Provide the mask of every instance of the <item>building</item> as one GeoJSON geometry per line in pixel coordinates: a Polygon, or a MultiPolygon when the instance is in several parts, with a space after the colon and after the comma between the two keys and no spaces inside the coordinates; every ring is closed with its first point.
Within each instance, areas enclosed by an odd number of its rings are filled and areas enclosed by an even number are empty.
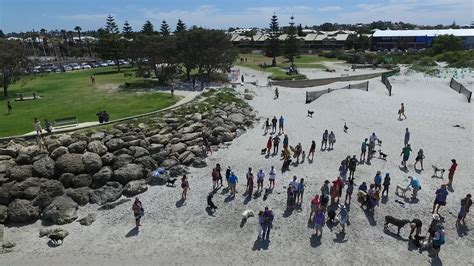
{"type": "Polygon", "coordinates": [[[440,29],[438,30],[378,30],[373,33],[371,45],[373,50],[384,50],[399,49],[403,50],[412,49],[420,49],[430,47],[435,38],[442,35],[453,35],[462,38],[466,49],[474,49],[474,29],[440,29]]]}

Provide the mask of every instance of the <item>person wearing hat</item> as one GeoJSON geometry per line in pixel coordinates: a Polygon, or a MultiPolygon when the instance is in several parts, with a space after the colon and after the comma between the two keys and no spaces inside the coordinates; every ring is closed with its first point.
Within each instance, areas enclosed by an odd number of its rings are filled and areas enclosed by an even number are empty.
{"type": "Polygon", "coordinates": [[[436,232],[438,227],[438,224],[440,224],[440,218],[439,214],[432,214],[433,219],[430,224],[428,231],[429,235],[428,242],[430,242],[435,235],[436,232]]]}
{"type": "Polygon", "coordinates": [[[455,159],[453,159],[451,160],[452,164],[450,168],[449,167],[448,181],[449,179],[448,184],[449,185],[447,186],[452,187],[452,183],[455,171],[456,171],[457,167],[457,163],[455,159]]]}
{"type": "Polygon", "coordinates": [[[446,184],[442,184],[440,189],[436,190],[435,195],[436,193],[435,202],[434,200],[433,206],[432,213],[435,213],[435,207],[436,209],[436,213],[439,213],[439,210],[441,206],[445,206],[446,204],[446,200],[449,193],[448,193],[446,184]],[[436,207],[437,205],[437,209],[436,207]]]}
{"type": "Polygon", "coordinates": [[[343,204],[339,204],[340,211],[338,215],[339,217],[339,222],[342,228],[342,229],[341,233],[345,233],[345,229],[347,222],[348,224],[349,215],[347,211],[346,206],[343,204]]]}

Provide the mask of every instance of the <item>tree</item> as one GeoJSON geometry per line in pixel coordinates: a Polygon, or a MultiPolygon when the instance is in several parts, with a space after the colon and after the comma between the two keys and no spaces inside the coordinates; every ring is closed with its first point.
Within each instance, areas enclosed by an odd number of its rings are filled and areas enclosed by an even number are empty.
{"type": "Polygon", "coordinates": [[[146,35],[153,35],[154,33],[154,29],[153,24],[149,21],[147,20],[144,25],[143,24],[142,30],[141,32],[146,35]]]}
{"type": "Polygon", "coordinates": [[[0,38],[5,38],[6,37],[3,31],[0,29],[0,38]]]}
{"type": "Polygon", "coordinates": [[[186,30],[186,26],[184,22],[180,19],[178,19],[178,20],[175,31],[174,32],[174,33],[178,33],[182,32],[186,30]]]}
{"type": "Polygon", "coordinates": [[[124,37],[129,39],[132,38],[133,31],[132,28],[128,22],[129,21],[125,21],[122,32],[122,34],[124,37]]]}
{"type": "Polygon", "coordinates": [[[443,35],[436,37],[433,41],[432,46],[432,50],[433,50],[435,54],[437,54],[449,51],[456,51],[463,50],[464,48],[464,43],[462,39],[462,38],[452,35],[443,35]]]}
{"type": "Polygon", "coordinates": [[[160,31],[163,37],[164,36],[169,36],[170,34],[170,28],[166,21],[164,20],[163,19],[161,26],[160,31]]]}
{"type": "Polygon", "coordinates": [[[319,27],[321,31],[335,31],[336,29],[335,25],[331,23],[327,22],[325,23],[324,23],[319,27]]]}
{"type": "Polygon", "coordinates": [[[304,33],[303,30],[302,26],[300,23],[297,28],[297,35],[301,37],[306,35],[304,33]]]}
{"type": "Polygon", "coordinates": [[[41,42],[43,53],[43,55],[46,57],[47,56],[46,53],[45,45],[44,45],[47,40],[47,33],[46,29],[42,28],[40,31],[41,42]]]}
{"type": "Polygon", "coordinates": [[[125,52],[125,40],[120,39],[119,31],[117,26],[113,17],[109,15],[107,18],[105,30],[99,29],[100,32],[99,37],[98,47],[97,49],[99,54],[101,58],[106,59],[113,60],[117,67],[117,71],[120,72],[120,65],[118,60],[124,56],[125,52]]]}
{"type": "Polygon", "coordinates": [[[80,43],[82,42],[81,37],[81,32],[82,28],[80,26],[76,26],[74,29],[77,33],[78,34],[79,42],[80,43]]]}
{"type": "Polygon", "coordinates": [[[297,31],[295,26],[294,25],[294,17],[292,16],[289,24],[288,31],[288,36],[286,40],[285,41],[284,53],[284,57],[290,61],[291,66],[294,66],[294,57],[298,55],[300,52],[300,42],[298,38],[297,40],[297,31]]]}
{"type": "Polygon", "coordinates": [[[279,32],[279,28],[278,17],[274,13],[271,19],[269,33],[269,38],[267,39],[266,46],[266,50],[265,52],[267,57],[272,57],[272,66],[275,67],[277,63],[276,62],[276,57],[280,55],[280,47],[279,32]]]}
{"type": "Polygon", "coordinates": [[[105,28],[108,33],[113,34],[118,34],[119,32],[118,26],[117,25],[113,16],[109,15],[108,16],[106,20],[106,26],[105,28]]]}
{"type": "Polygon", "coordinates": [[[8,89],[9,85],[19,80],[23,71],[27,68],[30,62],[25,51],[19,43],[15,41],[11,41],[0,39],[0,65],[2,80],[3,91],[4,97],[8,97],[8,89]]]}

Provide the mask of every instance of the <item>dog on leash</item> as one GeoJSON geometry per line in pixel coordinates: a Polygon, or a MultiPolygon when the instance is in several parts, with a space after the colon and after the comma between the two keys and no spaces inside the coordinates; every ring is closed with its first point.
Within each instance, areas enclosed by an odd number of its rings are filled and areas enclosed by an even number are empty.
{"type": "Polygon", "coordinates": [[[174,188],[174,185],[177,180],[177,178],[171,178],[167,180],[166,183],[167,186],[173,186],[174,188]]]}
{"type": "Polygon", "coordinates": [[[384,153],[380,150],[378,151],[379,153],[379,158],[385,160],[386,160],[388,155],[384,153]]]}
{"type": "Polygon", "coordinates": [[[407,186],[402,186],[401,184],[397,184],[396,191],[395,189],[395,194],[399,195],[403,197],[406,197],[406,192],[411,190],[411,187],[410,186],[406,187],[407,186]],[[401,194],[399,194],[399,189],[401,192],[401,194]]]}
{"type": "Polygon", "coordinates": [[[312,111],[308,110],[307,113],[307,117],[311,117],[311,119],[314,113],[314,111],[312,111]]]}
{"type": "Polygon", "coordinates": [[[400,219],[387,215],[389,216],[385,216],[385,219],[384,230],[388,230],[388,225],[390,224],[394,225],[398,228],[397,235],[401,234],[400,233],[400,229],[410,222],[409,220],[405,219],[400,219]]]}
{"type": "Polygon", "coordinates": [[[438,177],[438,173],[439,171],[441,174],[439,177],[442,178],[443,178],[443,177],[445,170],[446,169],[440,168],[436,167],[438,166],[432,165],[432,167],[434,171],[434,176],[438,177]]]}
{"type": "Polygon", "coordinates": [[[215,211],[217,208],[217,206],[213,203],[212,199],[214,195],[214,193],[212,192],[208,194],[207,200],[208,208],[210,208],[210,209],[215,211]]]}
{"type": "Polygon", "coordinates": [[[255,216],[253,210],[245,210],[244,212],[243,210],[242,217],[243,219],[247,219],[251,217],[254,217],[255,216]]]}

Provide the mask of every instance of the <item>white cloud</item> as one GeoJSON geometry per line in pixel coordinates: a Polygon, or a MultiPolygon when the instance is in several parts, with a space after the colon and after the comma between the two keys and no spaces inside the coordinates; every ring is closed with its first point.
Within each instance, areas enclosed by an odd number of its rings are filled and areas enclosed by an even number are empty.
{"type": "Polygon", "coordinates": [[[341,6],[326,6],[324,7],[318,8],[318,11],[323,12],[332,12],[344,10],[343,9],[341,6]]]}
{"type": "Polygon", "coordinates": [[[62,15],[58,16],[59,19],[68,20],[81,21],[88,22],[95,21],[93,22],[100,21],[105,21],[105,20],[109,14],[76,14],[74,15],[62,15]]]}

